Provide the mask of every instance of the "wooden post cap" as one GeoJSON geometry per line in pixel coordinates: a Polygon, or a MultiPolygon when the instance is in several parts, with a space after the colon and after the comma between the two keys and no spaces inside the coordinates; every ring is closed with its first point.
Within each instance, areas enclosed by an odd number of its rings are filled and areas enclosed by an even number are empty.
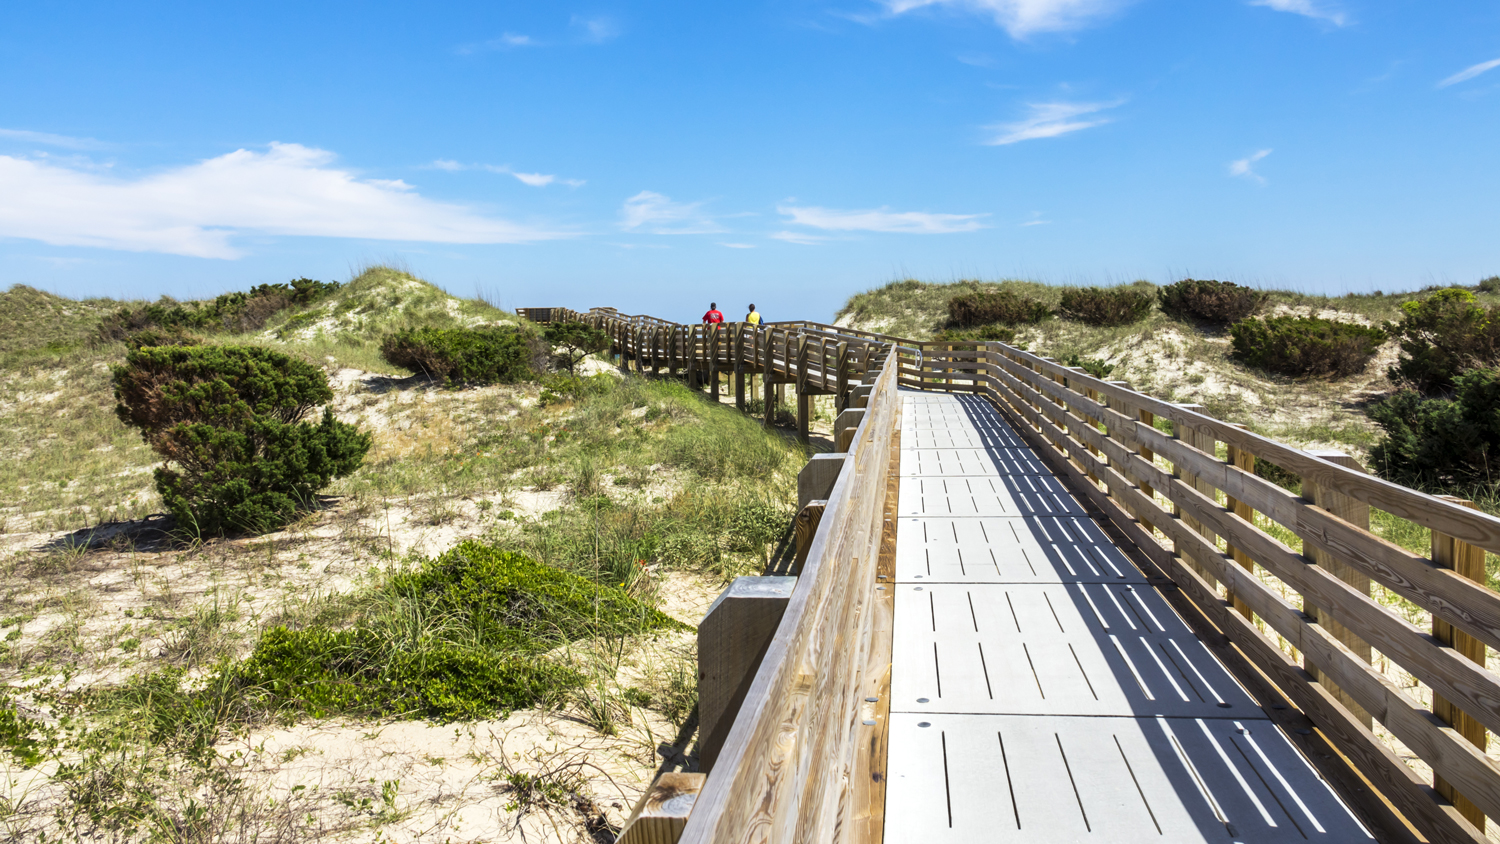
{"type": "Polygon", "coordinates": [[[639,800],[618,839],[619,844],[676,844],[686,824],[687,819],[706,780],[706,775],[701,773],[669,772],[660,775],[639,800]]]}

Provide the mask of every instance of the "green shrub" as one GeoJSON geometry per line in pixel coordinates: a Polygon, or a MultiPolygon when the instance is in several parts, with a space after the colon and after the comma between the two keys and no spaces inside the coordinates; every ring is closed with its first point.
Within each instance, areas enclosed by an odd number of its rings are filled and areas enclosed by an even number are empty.
{"type": "Polygon", "coordinates": [[[1496,366],[1500,361],[1500,309],[1484,307],[1476,303],[1474,293],[1460,288],[1440,289],[1424,300],[1403,302],[1401,322],[1387,327],[1400,344],[1402,356],[1388,373],[1391,380],[1405,383],[1428,395],[1452,390],[1458,376],[1469,370],[1496,366]]]}
{"type": "Polygon", "coordinates": [[[1491,276],[1480,281],[1478,285],[1480,291],[1486,293],[1500,293],[1500,276],[1491,276]]]}
{"type": "Polygon", "coordinates": [[[123,338],[127,348],[132,350],[150,346],[190,346],[203,344],[203,339],[179,325],[162,328],[149,328],[123,338]]]}
{"type": "Polygon", "coordinates": [[[311,409],[332,399],[326,377],[319,368],[263,347],[183,346],[146,346],[129,351],[125,364],[114,369],[116,413],[123,422],[140,430],[145,441],[168,462],[155,473],[157,489],[181,526],[198,535],[272,530],[291,520],[299,509],[312,503],[318,489],[358,468],[371,443],[371,436],[335,419],[326,407],[318,424],[302,422],[311,409]]]}
{"type": "Polygon", "coordinates": [[[1385,332],[1377,328],[1326,319],[1283,316],[1279,317],[1245,319],[1231,326],[1232,355],[1245,364],[1272,372],[1293,376],[1322,376],[1343,377],[1363,371],[1387,338],[1385,332]]]}
{"type": "Polygon", "coordinates": [[[1179,317],[1226,325],[1238,322],[1255,314],[1266,304],[1269,294],[1241,285],[1213,280],[1186,279],[1161,288],[1158,292],[1159,305],[1163,311],[1179,317]]]}
{"type": "Polygon", "coordinates": [[[1371,406],[1366,413],[1384,430],[1385,435],[1371,451],[1371,463],[1380,476],[1412,487],[1453,492],[1469,496],[1492,495],[1500,484],[1500,372],[1494,369],[1480,369],[1456,376],[1454,398],[1429,398],[1407,389],[1371,406]]]}
{"type": "Polygon", "coordinates": [[[1098,326],[1114,326],[1131,324],[1143,319],[1150,313],[1156,297],[1144,290],[1128,287],[1107,288],[1089,287],[1085,288],[1069,288],[1062,291],[1059,312],[1063,317],[1098,326]]]}
{"type": "Polygon", "coordinates": [[[284,284],[261,284],[246,292],[233,292],[220,295],[210,302],[181,304],[165,298],[160,302],[143,306],[122,308],[102,319],[97,332],[99,339],[107,341],[126,340],[130,335],[150,329],[171,329],[240,332],[259,330],[273,315],[289,308],[310,305],[340,289],[339,283],[300,278],[284,284]]]}
{"type": "Polygon", "coordinates": [[[1007,290],[995,291],[981,291],[954,296],[948,302],[949,322],[952,327],[968,328],[996,323],[1007,325],[1031,324],[1039,322],[1052,314],[1050,309],[1041,301],[1007,290]]]}
{"type": "Polygon", "coordinates": [[[236,683],[276,702],[292,703],[315,715],[340,712],[381,716],[411,713],[442,720],[483,718],[534,705],[582,682],[582,675],[545,657],[545,651],[587,636],[614,638],[661,629],[685,629],[684,625],[614,589],[477,542],[464,542],[416,570],[392,576],[371,599],[364,617],[352,629],[332,630],[321,627],[299,630],[277,627],[265,632],[252,655],[235,670],[236,683]]]}
{"type": "Polygon", "coordinates": [[[1115,369],[1114,365],[1108,364],[1102,360],[1093,358],[1085,358],[1075,353],[1063,364],[1068,367],[1080,368],[1093,377],[1103,380],[1115,369]]]}
{"type": "Polygon", "coordinates": [[[405,329],[385,336],[381,346],[382,357],[388,362],[448,383],[511,383],[532,378],[545,362],[547,354],[546,343],[533,334],[511,326],[455,328],[422,327],[405,329]]]}
{"type": "Polygon", "coordinates": [[[991,324],[968,329],[947,328],[938,331],[934,336],[934,341],[979,342],[996,341],[1013,345],[1016,336],[1015,331],[1003,325],[997,324],[991,324]]]}
{"type": "Polygon", "coordinates": [[[575,374],[575,366],[591,354],[602,352],[609,348],[610,340],[606,332],[583,323],[570,322],[549,324],[544,331],[544,337],[552,346],[555,360],[568,371],[570,375],[575,374]]]}

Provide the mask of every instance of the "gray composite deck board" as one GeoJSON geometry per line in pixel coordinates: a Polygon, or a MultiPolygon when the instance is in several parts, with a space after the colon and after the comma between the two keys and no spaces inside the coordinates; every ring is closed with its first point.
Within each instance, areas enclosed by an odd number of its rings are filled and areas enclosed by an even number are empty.
{"type": "Polygon", "coordinates": [[[1371,838],[1332,791],[1155,589],[991,407],[971,396],[903,391],[901,474],[897,541],[886,834],[889,841],[1105,842],[1359,841],[1371,838]]]}

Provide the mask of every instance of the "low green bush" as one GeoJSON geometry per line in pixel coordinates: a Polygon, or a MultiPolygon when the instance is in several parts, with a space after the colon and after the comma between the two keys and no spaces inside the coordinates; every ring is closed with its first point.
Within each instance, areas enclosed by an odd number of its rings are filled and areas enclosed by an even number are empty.
{"type": "Polygon", "coordinates": [[[1102,360],[1093,358],[1086,358],[1074,353],[1064,362],[1065,366],[1083,369],[1086,373],[1101,380],[1107,378],[1116,367],[1102,360]]]}
{"type": "Polygon", "coordinates": [[[1387,373],[1392,380],[1406,384],[1422,393],[1431,395],[1452,390],[1459,375],[1470,370],[1500,365],[1500,308],[1486,308],[1478,304],[1473,293],[1461,288],[1439,289],[1425,299],[1403,303],[1401,321],[1386,327],[1399,342],[1402,356],[1387,373]]]}
{"type": "Polygon", "coordinates": [[[448,721],[488,717],[543,702],[580,683],[582,675],[544,655],[557,646],[586,637],[618,638],[660,629],[686,629],[684,625],[609,586],[538,563],[528,557],[467,541],[411,572],[393,575],[368,601],[362,617],[352,628],[268,629],[249,658],[235,669],[236,682],[271,706],[292,705],[313,714],[346,713],[378,716],[408,714],[448,721]]]}
{"type": "Polygon", "coordinates": [[[1214,280],[1186,279],[1161,288],[1158,292],[1158,300],[1162,311],[1179,317],[1223,325],[1236,323],[1257,313],[1267,302],[1269,294],[1242,285],[1214,280]]]}
{"type": "Polygon", "coordinates": [[[1500,370],[1478,369],[1455,377],[1453,398],[1428,398],[1413,390],[1404,390],[1370,406],[1366,413],[1384,430],[1384,436],[1371,452],[1372,467],[1384,478],[1413,487],[1477,497],[1493,495],[1500,486],[1500,370]]]}
{"type": "Polygon", "coordinates": [[[210,302],[181,304],[169,299],[147,305],[121,308],[100,321],[97,337],[105,341],[124,341],[131,335],[149,329],[181,329],[203,331],[225,331],[237,333],[258,330],[274,315],[286,309],[311,305],[340,289],[340,283],[300,278],[284,284],[261,284],[246,292],[233,292],[220,295],[210,302]]]}
{"type": "Polygon", "coordinates": [[[1500,293],[1500,275],[1485,278],[1478,283],[1478,287],[1481,292],[1488,293],[1500,293]]]}
{"type": "Polygon", "coordinates": [[[1008,290],[994,291],[981,291],[953,296],[948,302],[949,324],[954,327],[969,328],[997,323],[1007,325],[1034,324],[1050,316],[1051,311],[1046,304],[1036,299],[1024,296],[1008,290]]]}
{"type": "Polygon", "coordinates": [[[1085,288],[1069,288],[1062,291],[1059,311],[1061,316],[1096,326],[1115,326],[1135,323],[1149,315],[1156,297],[1145,290],[1129,287],[1104,288],[1089,287],[1085,288]]]}
{"type": "Polygon", "coordinates": [[[512,383],[533,378],[545,363],[548,353],[545,341],[531,333],[512,326],[452,328],[421,327],[405,329],[385,336],[381,346],[381,355],[387,362],[450,384],[512,383]]]}
{"type": "Polygon", "coordinates": [[[996,341],[1013,345],[1016,335],[1014,330],[1003,325],[997,324],[990,324],[967,329],[947,328],[938,331],[934,336],[934,341],[975,342],[996,341]]]}
{"type": "Polygon", "coordinates": [[[326,407],[318,424],[302,421],[311,410],[333,398],[323,371],[312,365],[264,347],[192,346],[146,346],[129,351],[125,364],[114,369],[116,413],[123,422],[140,430],[145,441],[168,463],[155,471],[156,487],[181,528],[197,535],[268,531],[286,524],[332,480],[356,470],[372,442],[371,436],[335,419],[326,407]]]}
{"type": "Polygon", "coordinates": [[[1249,318],[1236,323],[1230,328],[1233,357],[1247,365],[1271,372],[1292,376],[1320,376],[1343,377],[1363,371],[1388,337],[1381,329],[1327,319],[1285,316],[1264,318],[1249,318]]]}

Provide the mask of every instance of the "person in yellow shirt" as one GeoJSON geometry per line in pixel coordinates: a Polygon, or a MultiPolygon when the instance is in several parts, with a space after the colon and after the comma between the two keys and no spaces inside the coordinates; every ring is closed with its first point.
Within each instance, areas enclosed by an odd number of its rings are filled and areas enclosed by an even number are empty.
{"type": "Polygon", "coordinates": [[[759,325],[762,321],[762,316],[756,309],[755,304],[751,303],[749,306],[749,312],[744,321],[752,325],[759,325]]]}

